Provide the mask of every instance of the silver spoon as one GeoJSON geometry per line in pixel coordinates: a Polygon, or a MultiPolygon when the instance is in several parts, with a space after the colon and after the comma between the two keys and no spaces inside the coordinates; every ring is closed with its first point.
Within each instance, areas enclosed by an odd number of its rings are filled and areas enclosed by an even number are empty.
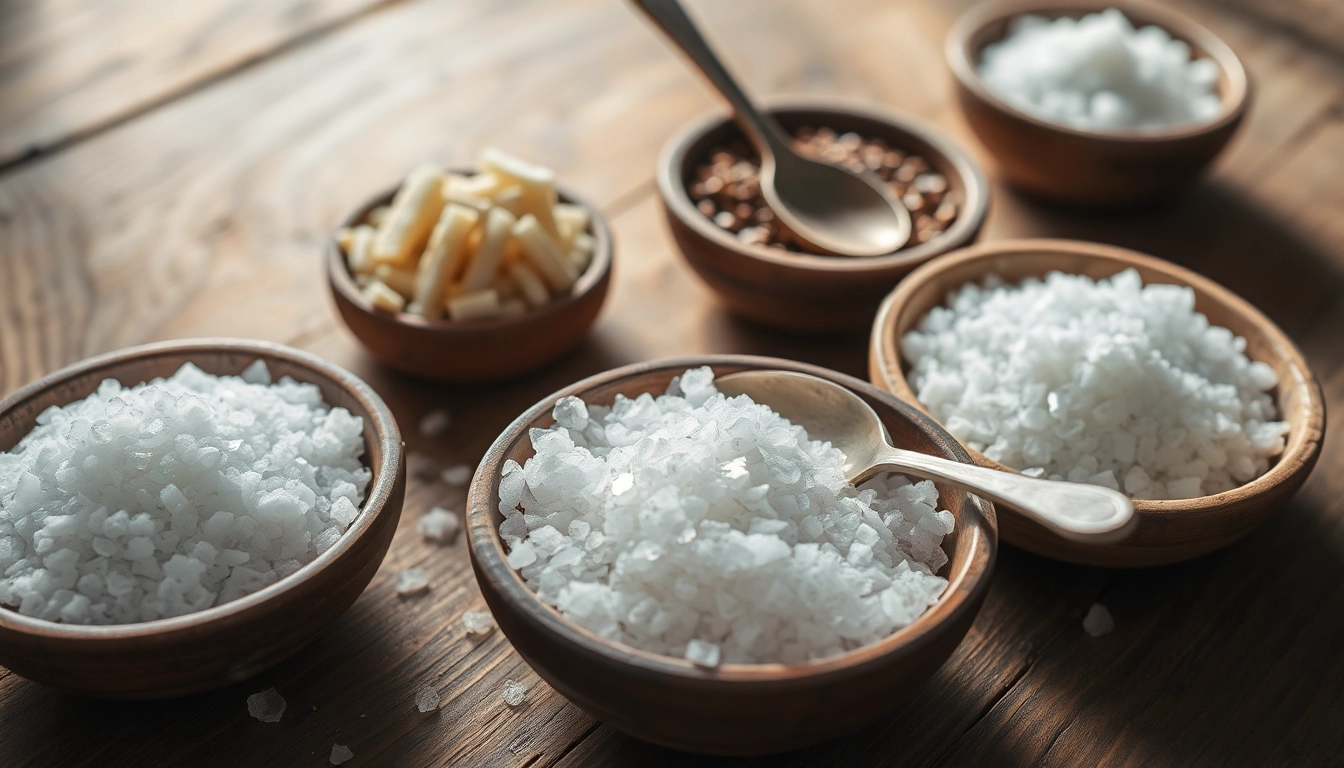
{"type": "Polygon", "coordinates": [[[780,220],[804,241],[823,252],[836,255],[862,257],[889,254],[904,246],[912,229],[910,213],[872,173],[856,174],[845,168],[804,158],[793,151],[788,139],[773,117],[758,111],[709,46],[678,0],[632,0],[691,60],[731,106],[737,122],[761,157],[760,185],[763,197],[780,220]]]}
{"type": "Polygon", "coordinates": [[[1127,537],[1137,523],[1130,498],[1116,491],[1098,486],[1040,479],[948,460],[891,446],[886,429],[874,410],[861,398],[841,386],[813,376],[785,371],[765,370],[743,372],[719,377],[714,383],[727,396],[745,394],[805,429],[811,439],[826,440],[846,455],[846,476],[856,485],[884,472],[900,472],[961,487],[1023,513],[1065,538],[1085,543],[1112,543],[1127,537]]]}

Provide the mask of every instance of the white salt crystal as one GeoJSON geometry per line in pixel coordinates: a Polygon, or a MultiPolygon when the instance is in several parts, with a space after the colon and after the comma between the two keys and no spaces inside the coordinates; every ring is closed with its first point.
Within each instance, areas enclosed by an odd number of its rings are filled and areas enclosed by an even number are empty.
{"type": "Polygon", "coordinates": [[[487,611],[466,611],[462,617],[462,623],[465,629],[468,634],[483,634],[487,633],[494,627],[495,623],[492,614],[487,611]]]}
{"type": "Polygon", "coordinates": [[[437,468],[432,457],[424,453],[416,451],[410,451],[407,457],[407,471],[412,476],[424,480],[431,480],[437,475],[437,468]]]}
{"type": "Polygon", "coordinates": [[[127,388],[109,378],[89,397],[44,411],[37,426],[10,452],[0,454],[0,602],[36,618],[80,624],[125,624],[192,613],[255,592],[298,570],[335,543],[357,513],[371,475],[363,460],[363,421],[342,408],[327,408],[317,387],[284,377],[275,383],[260,360],[238,376],[216,377],[186,363],[172,376],[127,388]]]}
{"type": "Polygon", "coordinates": [[[1076,19],[1061,17],[1052,21],[1031,14],[1015,18],[1006,37],[985,47],[977,69],[988,88],[1012,106],[1051,122],[1092,130],[1157,130],[1188,123],[1212,120],[1221,110],[1221,102],[1215,90],[1220,68],[1210,58],[1190,59],[1188,46],[1157,27],[1149,26],[1136,30],[1122,12],[1113,8],[1076,19]]]}
{"type": "Polygon", "coordinates": [[[286,701],[273,687],[249,696],[247,700],[247,707],[250,715],[262,722],[271,723],[280,721],[286,707],[286,701]]]}
{"type": "Polygon", "coordinates": [[[512,707],[517,707],[524,703],[529,688],[526,684],[510,679],[506,679],[502,693],[502,697],[506,704],[512,707]]]}
{"type": "Polygon", "coordinates": [[[354,753],[345,745],[333,744],[329,760],[332,765],[340,765],[348,761],[354,757],[354,753]]]}
{"type": "Polygon", "coordinates": [[[428,437],[437,437],[445,433],[451,425],[451,415],[446,409],[435,409],[425,414],[419,421],[418,430],[421,435],[428,437]]]}
{"type": "Polygon", "coordinates": [[[426,684],[419,689],[416,695],[415,700],[416,706],[419,712],[426,713],[437,710],[440,704],[440,695],[433,686],[426,684]]]}
{"type": "Polygon", "coordinates": [[[720,659],[720,650],[717,645],[696,639],[693,639],[688,643],[684,658],[699,666],[708,667],[718,667],[720,659]]]}
{"type": "Polygon", "coordinates": [[[458,487],[467,485],[471,480],[474,473],[474,469],[468,465],[462,464],[457,464],[442,471],[441,478],[445,484],[452,486],[458,487]]]}
{"type": "Polygon", "coordinates": [[[404,597],[419,594],[429,589],[429,581],[427,573],[422,568],[408,568],[400,571],[396,574],[394,588],[397,594],[404,597]]]}
{"type": "Polygon", "coordinates": [[[417,522],[417,527],[423,538],[443,544],[450,544],[456,539],[461,527],[461,521],[456,513],[441,507],[434,507],[417,522]]]}
{"type": "Polygon", "coordinates": [[[1111,633],[1115,626],[1113,618],[1108,609],[1100,603],[1094,603],[1090,608],[1083,621],[1084,630],[1090,637],[1099,637],[1111,633]]]}

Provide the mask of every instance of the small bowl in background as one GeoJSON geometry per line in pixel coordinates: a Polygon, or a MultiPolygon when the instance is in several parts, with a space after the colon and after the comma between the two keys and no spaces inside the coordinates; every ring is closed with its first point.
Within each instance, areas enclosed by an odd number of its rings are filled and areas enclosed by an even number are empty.
{"type": "Polygon", "coordinates": [[[967,122],[998,163],[999,169],[1010,183],[1042,199],[1076,206],[1121,207],[1143,204],[1173,193],[1194,180],[1226,145],[1248,111],[1252,92],[1245,68],[1229,46],[1197,22],[1160,6],[1136,0],[1000,0],[971,7],[948,34],[944,55],[955,77],[958,101],[967,122]],[[1192,57],[1210,57],[1220,69],[1217,91],[1222,100],[1222,112],[1213,120],[1157,130],[1086,130],[1054,123],[1009,105],[989,89],[977,72],[982,49],[1004,38],[1012,19],[1027,13],[1053,18],[1064,16],[1076,18],[1109,8],[1118,8],[1135,26],[1156,25],[1191,46],[1192,57]]]}
{"type": "Polygon", "coordinates": [[[841,133],[850,131],[887,141],[892,147],[922,155],[962,198],[962,208],[952,226],[927,242],[883,256],[864,258],[837,257],[783,251],[743,242],[699,212],[690,196],[687,185],[713,148],[744,136],[728,116],[717,114],[698,120],[668,141],[658,161],[657,183],[668,225],[683,257],[731,311],[762,324],[801,333],[827,333],[867,328],[882,297],[909,271],[937,255],[972,243],[978,235],[987,213],[989,188],[982,172],[967,154],[935,130],[908,118],[850,106],[784,105],[767,110],[789,133],[800,126],[830,127],[841,133]]]}
{"type": "Polygon", "coordinates": [[[713,669],[700,668],[685,660],[639,650],[600,637],[576,625],[542,602],[508,564],[498,528],[503,518],[498,510],[500,470],[508,458],[521,463],[533,454],[528,430],[552,426],[551,410],[557,398],[572,395],[594,403],[611,403],[618,393],[633,397],[645,392],[663,393],[671,379],[689,368],[710,365],[718,376],[751,369],[778,369],[812,374],[846,386],[862,396],[878,413],[895,439],[911,449],[969,463],[966,452],[927,416],[856,379],[817,367],[779,359],[743,356],[713,356],[642,363],[598,374],[545,398],[513,422],[487,451],[471,485],[468,502],[469,549],[478,584],[499,626],[528,664],[560,693],[607,724],[639,738],[673,748],[705,753],[746,755],[784,751],[819,743],[855,730],[889,712],[914,695],[962,641],[983,601],[995,561],[997,542],[993,507],[973,495],[939,484],[940,506],[955,514],[955,530],[942,542],[950,560],[940,573],[950,580],[945,594],[914,623],[881,640],[842,655],[800,664],[725,664],[713,669]]]}
{"type": "Polygon", "coordinates": [[[9,451],[35,427],[37,415],[52,405],[64,405],[92,394],[105,378],[116,378],[127,386],[171,375],[187,361],[214,375],[237,375],[258,358],[265,361],[275,379],[287,375],[318,387],[327,406],[343,407],[364,420],[365,462],[373,473],[361,511],[336,544],[294,573],[250,595],[191,614],[141,623],[91,626],[66,624],[23,616],[13,609],[0,607],[0,663],[22,677],[84,695],[113,699],[150,699],[180,696],[226,686],[257,674],[294,654],[353,604],[375,574],[388,549],[400,516],[406,481],[400,434],[389,408],[369,386],[349,372],[309,353],[266,342],[226,339],[200,339],[135,347],[92,358],[47,376],[0,401],[0,450],[9,451]]]}
{"type": "MultiPolygon", "coordinates": [[[[463,321],[431,319],[408,313],[392,313],[376,309],[360,291],[348,269],[344,253],[333,237],[327,244],[325,257],[329,288],[342,319],[367,350],[377,361],[405,373],[446,382],[478,382],[508,379],[544,366],[576,347],[592,328],[605,300],[610,284],[614,241],[600,211],[561,188],[557,190],[560,202],[581,205],[591,213],[589,232],[596,240],[590,264],[567,294],[553,298],[548,304],[515,318],[463,321]]],[[[390,203],[398,188],[390,189],[365,202],[342,221],[341,228],[361,224],[373,208],[390,203]]]]}
{"type": "MultiPolygon", "coordinates": [[[[1272,366],[1280,382],[1273,392],[1280,418],[1290,424],[1285,448],[1265,474],[1237,488],[1218,494],[1183,500],[1133,500],[1138,525],[1131,537],[1117,544],[1087,544],[1064,539],[1012,509],[997,507],[1003,541],[1047,557],[1087,565],[1114,567],[1154,566],[1190,559],[1228,545],[1251,531],[1283,505],[1303,484],[1319,457],[1326,415],[1320,386],[1293,342],[1252,305],[1211,280],[1169,262],[1118,247],[1068,240],[1012,240],[979,245],[951,254],[914,272],[885,300],[874,324],[870,348],[870,377],[877,386],[925,412],[905,376],[908,366],[900,352],[900,341],[934,307],[944,305],[950,293],[969,282],[977,282],[992,274],[1012,283],[1056,271],[1103,279],[1133,266],[1145,283],[1177,284],[1194,289],[1196,310],[1206,315],[1212,325],[1225,327],[1247,340],[1246,356],[1272,366]]],[[[1013,470],[968,449],[979,464],[1005,471],[1013,470]]]]}

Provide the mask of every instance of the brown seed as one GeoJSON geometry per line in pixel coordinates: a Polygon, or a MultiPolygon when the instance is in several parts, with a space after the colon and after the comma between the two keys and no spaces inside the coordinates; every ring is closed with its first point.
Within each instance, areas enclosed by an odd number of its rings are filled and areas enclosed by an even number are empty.
{"type": "Polygon", "coordinates": [[[815,138],[828,144],[833,143],[836,139],[836,132],[832,129],[824,126],[817,129],[815,138]]]}
{"type": "Polygon", "coordinates": [[[895,179],[900,182],[908,184],[912,182],[918,173],[909,162],[905,162],[896,170],[895,179]]]}
{"type": "Polygon", "coordinates": [[[837,143],[847,151],[852,152],[856,151],[862,146],[862,138],[856,133],[848,132],[843,134],[837,139],[837,143]]]}
{"type": "Polygon", "coordinates": [[[921,211],[925,206],[925,202],[923,197],[918,192],[910,191],[905,194],[902,198],[902,202],[907,209],[913,213],[921,211]]]}
{"type": "Polygon", "coordinates": [[[731,165],[736,159],[735,157],[725,150],[716,150],[711,157],[711,161],[713,165],[731,165]]]}
{"type": "Polygon", "coordinates": [[[767,207],[761,207],[757,209],[755,216],[756,221],[764,224],[774,221],[775,216],[772,210],[767,207]]]}
{"type": "Polygon", "coordinates": [[[913,168],[916,173],[922,173],[928,170],[929,167],[926,161],[921,157],[917,155],[909,155],[903,165],[903,167],[907,165],[913,168]]]}
{"type": "Polygon", "coordinates": [[[921,193],[928,195],[928,194],[939,195],[946,191],[947,185],[945,178],[939,174],[933,173],[927,173],[916,177],[914,181],[915,188],[921,193]]]}
{"type": "Polygon", "coordinates": [[[714,217],[714,222],[719,226],[725,229],[735,229],[737,224],[736,217],[729,211],[719,211],[714,217]]]}
{"type": "Polygon", "coordinates": [[[755,212],[754,207],[747,203],[740,203],[735,207],[733,211],[736,217],[741,220],[748,221],[753,218],[755,212]]]}
{"type": "Polygon", "coordinates": [[[716,175],[705,180],[702,184],[704,194],[709,195],[713,195],[718,193],[724,188],[724,182],[716,175]]]}
{"type": "Polygon", "coordinates": [[[715,216],[717,210],[716,207],[712,201],[708,199],[700,199],[696,205],[698,210],[704,215],[711,218],[715,216]]]}
{"type": "Polygon", "coordinates": [[[949,200],[944,200],[938,207],[934,214],[934,219],[939,222],[945,225],[955,220],[957,213],[957,207],[949,200]]]}
{"type": "Polygon", "coordinates": [[[896,150],[890,150],[884,153],[882,162],[885,167],[892,169],[898,168],[903,163],[905,155],[901,152],[896,150]]]}

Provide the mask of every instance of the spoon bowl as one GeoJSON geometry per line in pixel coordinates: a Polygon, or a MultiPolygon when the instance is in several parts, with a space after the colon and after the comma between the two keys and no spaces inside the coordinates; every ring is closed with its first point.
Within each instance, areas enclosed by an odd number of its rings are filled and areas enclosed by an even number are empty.
{"type": "Polygon", "coordinates": [[[895,471],[952,484],[1024,513],[1059,535],[1074,541],[1108,543],[1124,540],[1136,526],[1132,502],[1122,493],[1098,486],[1041,479],[974,466],[893,447],[880,418],[866,402],[848,390],[826,380],[803,373],[774,370],[751,370],[719,377],[715,384],[725,395],[747,395],[805,428],[812,439],[827,440],[846,455],[846,477],[857,486],[880,473],[895,471]]]}

